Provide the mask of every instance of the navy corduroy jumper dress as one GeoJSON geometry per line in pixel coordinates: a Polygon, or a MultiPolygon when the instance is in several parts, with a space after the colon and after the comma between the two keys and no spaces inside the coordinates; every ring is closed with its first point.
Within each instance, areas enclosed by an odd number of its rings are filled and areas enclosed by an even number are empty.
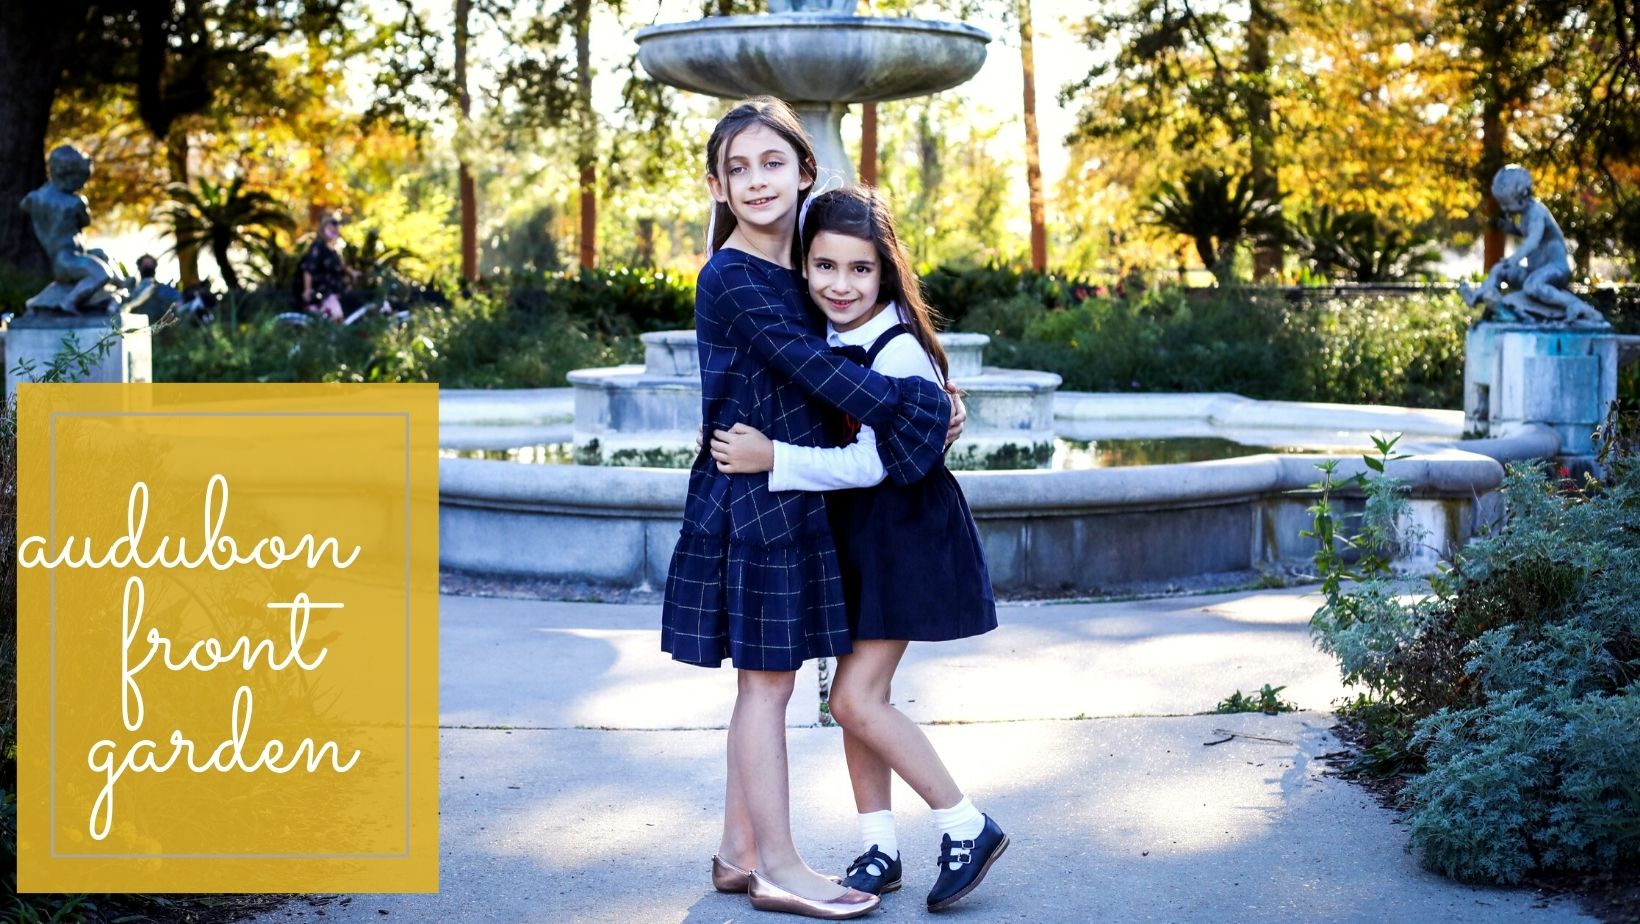
{"type": "MultiPolygon", "coordinates": [[[[769,492],[766,474],[723,474],[705,450],[692,466],[682,532],[671,561],[663,602],[661,645],[676,660],[716,668],[726,656],[737,669],[794,670],[808,659],[849,653],[852,649],[840,575],[823,496],[809,491],[769,492]]],[[[725,249],[712,256],[697,281],[696,325],[702,382],[703,421],[707,432],[745,422],[773,440],[808,446],[828,446],[823,409],[829,405],[871,425],[878,435],[878,449],[890,479],[901,484],[916,482],[940,463],[951,406],[941,387],[920,378],[890,379],[831,353],[820,334],[822,320],[800,288],[801,278],[793,271],[741,251],[725,249]]]]}
{"type": "MultiPolygon", "coordinates": [[[[998,627],[994,597],[978,529],[959,485],[942,460],[926,476],[908,485],[886,481],[871,487],[830,491],[826,494],[829,519],[840,562],[852,640],[948,641],[982,634],[998,627]]],[[[868,368],[893,338],[913,335],[898,323],[881,334],[870,348],[838,347],[836,352],[868,368]]]]}

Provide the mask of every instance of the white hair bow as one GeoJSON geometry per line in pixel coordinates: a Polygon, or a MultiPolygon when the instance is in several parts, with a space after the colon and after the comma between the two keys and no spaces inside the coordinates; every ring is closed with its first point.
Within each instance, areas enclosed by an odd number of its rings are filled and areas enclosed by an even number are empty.
{"type": "Polygon", "coordinates": [[[798,234],[801,237],[805,221],[810,207],[816,197],[826,192],[843,187],[846,183],[844,175],[839,171],[824,167],[817,167],[817,176],[800,208],[797,225],[798,234]]]}

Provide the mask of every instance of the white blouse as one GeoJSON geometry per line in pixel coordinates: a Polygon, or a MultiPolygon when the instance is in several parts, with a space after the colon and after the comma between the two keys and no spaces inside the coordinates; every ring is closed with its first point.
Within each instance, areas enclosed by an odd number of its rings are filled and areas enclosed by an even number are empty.
{"type": "MultiPolygon", "coordinates": [[[[862,425],[854,443],[840,447],[811,447],[773,441],[774,460],[768,483],[769,491],[809,490],[816,491],[868,487],[879,484],[887,475],[879,456],[872,428],[862,425]]],[[[871,366],[872,371],[886,376],[901,378],[919,376],[936,383],[942,382],[932,360],[914,336],[899,336],[892,339],[877,355],[871,366]]],[[[854,330],[838,332],[828,321],[827,340],[831,346],[851,345],[869,349],[879,336],[898,323],[903,323],[897,304],[891,303],[874,318],[854,330]]]]}

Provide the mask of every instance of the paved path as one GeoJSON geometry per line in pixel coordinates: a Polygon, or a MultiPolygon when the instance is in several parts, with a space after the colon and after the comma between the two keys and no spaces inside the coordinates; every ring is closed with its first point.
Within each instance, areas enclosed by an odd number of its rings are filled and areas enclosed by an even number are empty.
{"type": "MultiPolygon", "coordinates": [[[[1530,892],[1461,886],[1423,871],[1404,850],[1405,830],[1362,789],[1326,775],[1316,757],[1339,748],[1326,708],[1342,694],[1335,666],[1308,641],[1306,620],[1317,600],[1296,590],[1259,592],[1117,603],[1004,607],[1001,629],[977,640],[912,647],[895,692],[903,708],[922,723],[975,801],[1009,830],[1014,844],[982,888],[943,915],[950,920],[1056,922],[1553,922],[1585,920],[1568,901],[1541,902],[1530,892]],[[1305,711],[1274,717],[1200,715],[1235,689],[1250,690],[1276,683],[1305,711]],[[1252,736],[1209,747],[1223,729],[1252,736]]],[[[724,723],[733,694],[734,673],[675,666],[657,651],[657,608],[444,597],[442,620],[441,892],[422,896],[353,896],[315,908],[299,902],[257,921],[324,921],[712,922],[765,920],[743,898],[712,892],[706,872],[719,825],[724,723]]],[[[793,813],[799,845],[816,868],[840,870],[857,850],[838,730],[812,727],[812,675],[792,707],[793,813]]],[[[896,794],[907,884],[866,921],[925,921],[922,895],[932,883],[935,835],[927,809],[903,787],[896,794]]]]}

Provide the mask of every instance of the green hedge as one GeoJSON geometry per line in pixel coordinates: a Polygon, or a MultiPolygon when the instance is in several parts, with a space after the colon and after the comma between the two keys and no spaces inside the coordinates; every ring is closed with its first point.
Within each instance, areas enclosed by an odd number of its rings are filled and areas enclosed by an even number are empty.
{"type": "Polygon", "coordinates": [[[407,382],[435,381],[452,388],[563,387],[565,374],[574,369],[636,361],[643,355],[637,333],[692,325],[693,301],[692,282],[673,275],[616,270],[583,272],[485,286],[472,293],[412,306],[412,322],[399,327],[369,315],[351,326],[315,322],[304,327],[290,325],[266,308],[260,292],[221,307],[217,323],[202,325],[176,324],[159,332],[154,346],[155,377],[160,381],[272,382],[293,381],[407,382]]]}
{"type": "MultiPolygon", "coordinates": [[[[988,365],[1056,371],[1071,391],[1234,392],[1248,397],[1452,408],[1461,404],[1462,337],[1473,312],[1451,295],[1356,296],[1292,301],[1279,289],[1186,290],[1172,287],[1132,295],[1085,280],[1000,266],[936,268],[923,278],[930,302],[960,330],[989,333],[988,365]]],[[[280,292],[251,292],[224,306],[216,327],[176,326],[160,334],[155,351],[156,375],[163,381],[437,381],[449,387],[559,387],[570,369],[639,360],[638,332],[693,326],[693,280],[675,275],[618,269],[491,281],[469,295],[449,295],[412,308],[416,321],[400,330],[372,320],[347,328],[316,324],[302,330],[273,322],[273,310],[287,306],[280,292]]]]}
{"type": "Polygon", "coordinates": [[[1221,291],[1166,288],[1127,297],[1081,281],[1019,275],[1011,292],[999,273],[989,287],[971,279],[930,292],[947,313],[961,315],[960,330],[991,335],[986,363],[1006,367],[1043,369],[1062,375],[1065,389],[1083,391],[1231,392],[1256,398],[1451,408],[1461,406],[1463,337],[1475,313],[1454,295],[1412,294],[1390,297],[1361,295],[1291,301],[1282,290],[1242,288],[1221,291]],[[956,312],[948,307],[970,294],[979,300],[956,312]]]}

